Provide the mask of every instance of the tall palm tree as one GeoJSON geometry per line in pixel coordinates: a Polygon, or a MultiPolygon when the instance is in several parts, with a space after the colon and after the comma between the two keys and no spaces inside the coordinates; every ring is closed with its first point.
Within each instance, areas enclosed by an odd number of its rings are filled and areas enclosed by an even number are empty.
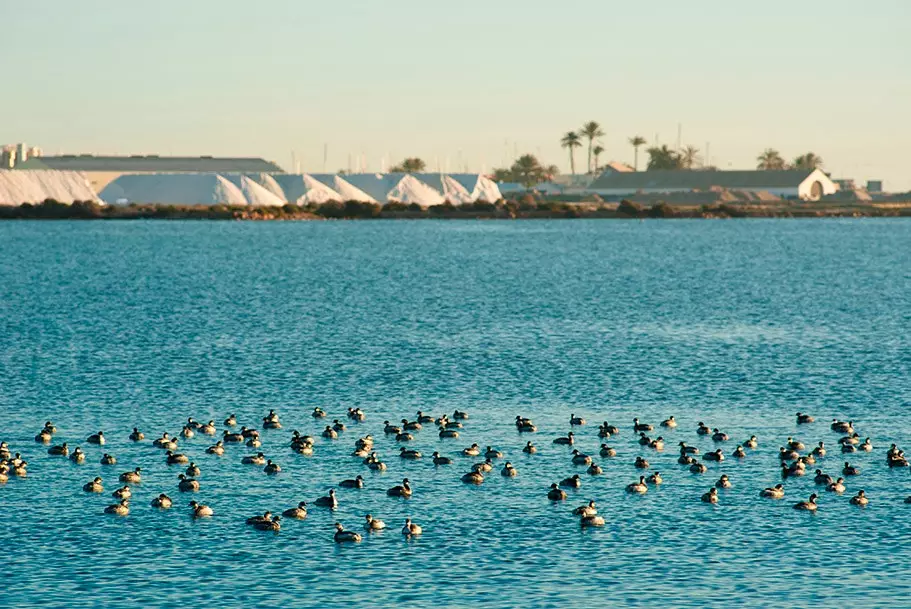
{"type": "Polygon", "coordinates": [[[796,158],[793,163],[793,167],[796,169],[813,170],[822,167],[823,163],[822,158],[812,152],[807,152],[807,153],[796,158]]]}
{"type": "Polygon", "coordinates": [[[596,173],[599,168],[599,156],[605,151],[604,146],[598,145],[593,148],[594,164],[594,169],[596,173]]]}
{"type": "Polygon", "coordinates": [[[757,157],[757,169],[762,170],[781,170],[785,168],[785,161],[778,151],[772,148],[767,148],[764,152],[757,157]]]}
{"type": "Polygon", "coordinates": [[[569,131],[561,138],[561,147],[568,148],[569,152],[571,167],[571,173],[575,176],[574,152],[574,148],[582,146],[581,138],[579,134],[573,131],[569,131]]]}
{"type": "Polygon", "coordinates": [[[638,135],[633,137],[629,138],[629,142],[634,148],[634,170],[638,171],[638,152],[639,148],[647,143],[644,137],[638,135]]]}
{"type": "Polygon", "coordinates": [[[681,168],[681,159],[679,154],[673,150],[669,149],[667,145],[663,145],[660,147],[652,147],[646,150],[650,158],[647,167],[648,170],[672,170],[681,168]]]}
{"type": "Polygon", "coordinates": [[[693,169],[698,166],[701,161],[701,157],[698,148],[691,146],[686,146],[680,150],[678,154],[681,168],[684,169],[693,169]]]}
{"type": "Polygon", "coordinates": [[[588,139],[588,173],[592,173],[592,164],[593,142],[596,138],[603,137],[605,134],[598,122],[594,121],[586,122],[580,131],[580,135],[588,139]]]}
{"type": "Polygon", "coordinates": [[[519,157],[514,163],[511,168],[516,178],[527,187],[531,186],[543,180],[544,170],[537,158],[533,155],[527,154],[519,157]]]}

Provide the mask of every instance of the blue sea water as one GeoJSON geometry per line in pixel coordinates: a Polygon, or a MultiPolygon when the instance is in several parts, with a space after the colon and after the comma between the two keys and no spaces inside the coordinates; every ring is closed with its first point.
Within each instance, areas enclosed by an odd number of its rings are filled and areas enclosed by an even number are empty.
{"type": "Polygon", "coordinates": [[[28,477],[1,484],[1,607],[267,606],[488,607],[700,606],[911,607],[911,474],[885,466],[885,449],[893,442],[911,450],[911,222],[903,220],[753,220],[749,221],[612,221],[231,223],[209,222],[6,222],[0,226],[0,437],[28,460],[28,477]],[[188,416],[220,424],[230,412],[254,428],[269,409],[278,410],[285,428],[263,431],[263,451],[284,469],[273,478],[239,461],[252,450],[232,445],[222,458],[203,454],[210,437],[182,440],[180,448],[202,468],[201,491],[192,497],[176,492],[178,466],[168,466],[149,440],[164,431],[176,434],[188,416]],[[828,421],[849,418],[876,449],[847,457],[863,469],[841,497],[822,491],[807,477],[787,480],[784,501],[761,500],[757,491],[780,481],[776,449],[790,436],[830,447],[818,468],[837,476],[843,461],[828,421]],[[460,439],[440,440],[429,425],[409,444],[426,455],[414,463],[397,457],[397,444],[382,433],[383,421],[456,410],[471,413],[460,439]],[[675,464],[679,440],[709,451],[714,443],[694,433],[699,420],[730,433],[725,452],[755,433],[761,445],[741,461],[730,458],[698,476],[675,464]],[[323,495],[340,480],[365,475],[366,489],[340,489],[336,513],[312,506],[304,521],[286,521],[277,535],[245,527],[244,518],[267,509],[277,512],[323,495]],[[478,459],[458,455],[471,442],[500,448],[520,473],[510,480],[493,471],[479,488],[458,480],[478,459]],[[314,456],[295,455],[287,446],[292,428],[316,436],[325,423],[308,416],[317,404],[350,426],[337,441],[317,439],[314,456]],[[603,476],[587,476],[552,439],[567,432],[570,413],[586,417],[576,445],[604,467],[603,476]],[[32,439],[47,418],[60,428],[54,441],[80,445],[90,455],[83,466],[50,455],[32,439]],[[102,515],[121,471],[143,467],[127,518],[102,515]],[[632,417],[656,424],[673,413],[681,427],[655,431],[669,442],[661,454],[636,444],[632,417]],[[350,546],[332,543],[333,522],[360,531],[365,512],[387,521],[389,529],[350,546]],[[640,476],[632,461],[645,455],[666,481],[643,496],[627,496],[623,487],[640,476]],[[371,432],[389,471],[373,474],[350,454],[356,438],[371,432]],[[594,498],[608,526],[583,531],[570,510],[594,498]],[[545,499],[549,484],[580,472],[584,484],[559,505],[545,499]],[[598,458],[597,422],[621,426],[613,459],[598,458]],[[722,472],[734,482],[714,507],[699,501],[722,472]],[[186,503],[192,498],[213,507],[214,518],[192,521],[186,503]],[[405,476],[412,481],[415,496],[406,500],[385,496],[405,476]],[[517,414],[534,418],[540,432],[519,435],[511,423],[517,414]],[[816,490],[821,496],[817,515],[790,509],[816,490]],[[406,541],[399,531],[406,516],[423,525],[423,536],[406,541]],[[148,502],[161,491],[176,499],[174,510],[155,512],[148,502]],[[84,494],[80,486],[98,474],[104,478],[105,495],[84,494]],[[354,425],[344,417],[348,406],[366,410],[367,421],[354,425]],[[110,439],[105,447],[85,445],[85,437],[101,429],[110,439]],[[865,510],[847,502],[862,487],[871,499],[865,510]],[[456,462],[436,469],[428,457],[436,449],[456,462]],[[815,415],[816,424],[796,426],[797,410],[815,415]],[[136,445],[126,438],[135,425],[149,438],[136,445]],[[102,451],[117,456],[116,467],[98,465],[102,451]],[[540,448],[534,456],[520,452],[529,438],[540,448]]]}

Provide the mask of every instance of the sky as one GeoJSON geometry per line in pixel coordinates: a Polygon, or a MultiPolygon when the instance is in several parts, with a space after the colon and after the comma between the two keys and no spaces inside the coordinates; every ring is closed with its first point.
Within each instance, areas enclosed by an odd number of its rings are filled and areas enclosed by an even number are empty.
{"type": "MultiPolygon", "coordinates": [[[[821,156],[834,178],[884,179],[888,190],[911,190],[911,2],[907,0],[763,0],[637,0],[521,0],[328,0],[160,0],[142,3],[104,0],[0,0],[3,87],[0,91],[0,143],[26,142],[55,153],[263,156],[293,171],[292,162],[311,172],[349,168],[377,171],[409,155],[424,158],[430,169],[488,171],[528,152],[569,172],[569,158],[558,142],[564,133],[596,119],[604,128],[602,160],[632,161],[631,135],[672,146],[693,145],[717,168],[753,168],[757,154],[772,146],[788,160],[810,150],[821,156]]],[[[576,153],[577,168],[585,168],[585,148],[576,153]]]]}

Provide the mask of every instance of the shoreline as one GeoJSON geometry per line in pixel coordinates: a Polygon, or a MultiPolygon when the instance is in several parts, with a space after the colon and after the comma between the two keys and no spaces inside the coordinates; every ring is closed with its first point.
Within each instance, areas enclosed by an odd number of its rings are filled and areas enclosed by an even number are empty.
{"type": "Polygon", "coordinates": [[[0,206],[0,220],[132,220],[153,219],[174,220],[299,221],[376,219],[401,220],[435,219],[440,220],[464,219],[507,220],[536,219],[721,219],[744,218],[824,218],[867,217],[911,217],[911,203],[883,203],[791,202],[768,204],[672,206],[662,202],[648,207],[624,200],[619,203],[585,203],[502,201],[494,204],[478,203],[459,206],[443,205],[426,208],[398,203],[383,205],[356,202],[323,204],[316,206],[248,207],[151,205],[106,206],[91,202],[75,202],[71,205],[48,201],[36,205],[0,206]]]}

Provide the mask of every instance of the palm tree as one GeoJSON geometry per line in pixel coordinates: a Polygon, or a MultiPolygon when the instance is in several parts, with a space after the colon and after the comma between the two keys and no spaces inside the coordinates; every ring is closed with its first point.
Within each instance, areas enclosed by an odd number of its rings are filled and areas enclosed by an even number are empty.
{"type": "Polygon", "coordinates": [[[698,166],[701,161],[701,157],[698,148],[691,146],[686,146],[680,150],[678,154],[681,168],[691,170],[698,166]]]}
{"type": "Polygon", "coordinates": [[[541,166],[539,160],[533,155],[527,154],[518,158],[511,167],[511,170],[518,181],[529,187],[539,182],[543,179],[544,170],[541,166]]]}
{"type": "Polygon", "coordinates": [[[681,166],[681,159],[679,154],[672,150],[666,145],[659,147],[650,147],[647,151],[650,158],[647,167],[648,170],[668,170],[679,169],[681,166]]]}
{"type": "Polygon", "coordinates": [[[605,136],[605,133],[601,128],[600,124],[595,121],[591,121],[586,123],[585,123],[580,131],[580,135],[588,139],[588,173],[592,173],[592,163],[593,143],[594,139],[605,136]]]}
{"type": "Polygon", "coordinates": [[[570,157],[571,169],[571,173],[575,176],[574,152],[574,148],[582,146],[581,138],[579,134],[573,131],[569,131],[561,138],[561,147],[568,148],[570,157]]]}
{"type": "Polygon", "coordinates": [[[823,167],[823,162],[822,158],[812,152],[807,152],[807,153],[796,158],[793,163],[794,169],[812,170],[823,167]]]}
{"type": "Polygon", "coordinates": [[[599,157],[605,150],[603,146],[598,145],[593,148],[594,164],[594,168],[596,173],[599,168],[599,157]]]}
{"type": "Polygon", "coordinates": [[[412,173],[424,171],[426,164],[422,159],[416,157],[404,159],[400,164],[394,166],[389,169],[389,173],[412,173]]]}
{"type": "Polygon", "coordinates": [[[639,147],[646,144],[645,138],[639,135],[629,138],[629,142],[634,148],[634,170],[638,171],[638,151],[639,147]]]}
{"type": "Polygon", "coordinates": [[[761,154],[757,158],[757,169],[762,170],[781,170],[785,168],[785,162],[778,151],[769,147],[761,154]]]}

